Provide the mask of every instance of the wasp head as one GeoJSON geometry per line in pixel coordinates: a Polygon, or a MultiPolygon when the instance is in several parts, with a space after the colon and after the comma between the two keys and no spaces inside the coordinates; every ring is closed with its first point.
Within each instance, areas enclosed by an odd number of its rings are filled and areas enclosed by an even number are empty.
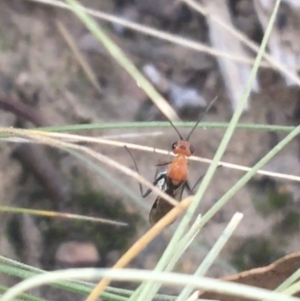
{"type": "Polygon", "coordinates": [[[178,141],[173,143],[172,146],[172,150],[174,154],[183,155],[187,157],[191,156],[194,152],[194,146],[189,143],[188,141],[180,140],[178,141]]]}

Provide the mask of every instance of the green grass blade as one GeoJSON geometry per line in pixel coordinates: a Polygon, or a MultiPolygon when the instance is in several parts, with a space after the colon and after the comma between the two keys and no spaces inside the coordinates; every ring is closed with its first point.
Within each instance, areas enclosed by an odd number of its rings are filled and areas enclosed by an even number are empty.
{"type": "MultiPolygon", "coordinates": [[[[85,296],[89,294],[95,286],[93,284],[87,285],[83,283],[69,282],[60,282],[58,283],[53,283],[52,286],[56,288],[61,289],[75,293],[78,293],[85,296]]],[[[47,273],[46,271],[40,270],[39,272],[35,271],[23,270],[20,268],[12,267],[8,265],[6,265],[0,264],[0,272],[4,274],[7,274],[13,276],[18,277],[22,279],[27,279],[43,273],[47,273]]],[[[125,301],[129,298],[113,293],[107,292],[103,292],[102,296],[100,297],[104,299],[102,300],[121,301],[125,301]]],[[[34,301],[42,301],[40,300],[31,300],[34,301]]]]}
{"type": "Polygon", "coordinates": [[[185,251],[190,245],[192,243],[199,232],[199,228],[198,226],[201,220],[201,216],[198,216],[194,223],[185,236],[184,235],[180,241],[179,240],[178,246],[175,253],[174,253],[165,270],[166,271],[170,271],[172,270],[179,259],[184,253],[185,251]]]}
{"type": "Polygon", "coordinates": [[[269,161],[284,147],[295,137],[300,134],[300,126],[299,126],[281,141],[266,155],[256,164],[254,165],[252,169],[243,176],[229,191],[223,195],[219,201],[203,216],[200,223],[202,228],[218,211],[219,211],[236,192],[241,188],[254,176],[258,169],[260,169],[269,161]]]}
{"type": "Polygon", "coordinates": [[[281,292],[282,292],[288,288],[290,286],[297,280],[300,278],[300,269],[299,269],[295,272],[289,277],[281,284],[276,288],[276,291],[281,292]]]}
{"type": "Polygon", "coordinates": [[[76,214],[66,213],[53,211],[41,210],[25,208],[16,207],[0,206],[0,212],[8,212],[18,214],[27,214],[31,215],[44,216],[54,218],[62,218],[75,219],[79,220],[95,222],[107,224],[118,226],[125,226],[129,225],[127,223],[115,221],[103,218],[85,216],[76,214]]]}
{"type": "MultiPolygon", "coordinates": [[[[170,128],[171,126],[169,122],[117,122],[119,123],[111,122],[113,123],[89,124],[79,124],[59,126],[43,127],[34,128],[37,130],[41,130],[49,132],[82,131],[102,129],[117,129],[121,130],[134,129],[139,129],[146,128],[144,129],[161,128],[170,128]]],[[[268,131],[285,132],[289,132],[295,129],[295,127],[291,126],[274,125],[260,124],[248,124],[240,123],[236,125],[236,129],[243,130],[268,131]]],[[[230,123],[212,122],[201,122],[196,128],[209,129],[227,129],[229,124],[230,123]]],[[[189,128],[194,126],[196,122],[174,122],[174,125],[178,128],[189,128]]]]}
{"type": "MultiPolygon", "coordinates": [[[[46,273],[46,271],[41,269],[35,268],[31,266],[24,264],[2,256],[0,256],[0,261],[7,263],[8,264],[0,264],[0,273],[1,273],[17,277],[22,279],[26,279],[35,275],[43,273],[46,273]]],[[[51,286],[63,289],[73,292],[78,293],[85,295],[89,294],[96,284],[87,282],[80,281],[82,282],[74,282],[72,283],[62,282],[58,284],[54,284],[51,286]]],[[[107,287],[105,291],[101,297],[105,300],[108,300],[107,293],[110,293],[110,297],[120,301],[125,300],[122,295],[127,296],[131,296],[134,291],[125,289],[113,287],[107,287]],[[120,299],[120,297],[124,299],[120,299]]],[[[177,296],[173,296],[167,295],[159,294],[154,297],[164,300],[175,300],[177,296]]]]}
{"type": "MultiPolygon", "coordinates": [[[[231,220],[217,241],[211,249],[197,270],[194,275],[197,276],[202,276],[206,273],[209,268],[213,263],[223,248],[230,238],[243,217],[243,214],[239,213],[236,213],[231,220]]],[[[186,286],[182,291],[176,300],[177,301],[185,301],[191,294],[193,290],[193,287],[186,286]]]]}
{"type": "Polygon", "coordinates": [[[258,300],[266,299],[270,301],[300,301],[299,298],[284,295],[284,294],[242,284],[204,277],[198,277],[177,273],[158,272],[154,271],[127,269],[104,269],[82,268],[80,269],[72,269],[50,272],[32,277],[21,282],[14,286],[2,296],[1,301],[10,301],[26,291],[43,285],[61,281],[77,279],[88,280],[95,280],[104,277],[113,280],[118,280],[139,282],[143,280],[152,281],[150,282],[156,281],[160,283],[177,286],[182,286],[187,285],[199,289],[207,291],[216,291],[227,295],[238,296],[258,300]]]}
{"type": "MultiPolygon", "coordinates": [[[[32,301],[46,301],[46,299],[41,298],[33,296],[34,295],[26,294],[21,294],[20,296],[21,300],[32,301]]],[[[0,294],[4,293],[8,290],[10,289],[4,286],[0,285],[0,294]]]]}
{"type": "Polygon", "coordinates": [[[293,284],[283,291],[284,294],[288,295],[292,295],[297,294],[300,290],[300,281],[297,282],[293,284]]]}

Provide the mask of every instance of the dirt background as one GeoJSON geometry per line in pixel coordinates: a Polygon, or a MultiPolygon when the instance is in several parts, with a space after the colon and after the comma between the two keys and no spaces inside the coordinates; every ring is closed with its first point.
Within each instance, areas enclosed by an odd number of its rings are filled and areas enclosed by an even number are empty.
{"type": "MultiPolygon", "coordinates": [[[[27,1],[0,1],[0,67],[1,126],[13,126],[32,127],[40,125],[58,125],[164,119],[130,78],[90,36],[88,31],[70,12],[27,1]],[[86,76],[58,28],[57,22],[61,22],[81,48],[97,77],[103,93],[98,93],[86,76]],[[22,113],[22,103],[33,110],[27,115],[22,113]]],[[[110,266],[127,247],[149,227],[147,212],[126,196],[109,181],[93,172],[69,155],[42,147],[28,148],[11,143],[2,143],[0,147],[0,204],[87,214],[98,214],[104,217],[128,221],[130,226],[126,229],[83,223],[1,214],[0,254],[44,269],[53,269],[70,265],[58,262],[56,252],[61,245],[69,241],[93,244],[101,255],[91,266],[110,266]]],[[[194,271],[236,211],[244,212],[244,219],[208,275],[218,277],[246,269],[268,264],[282,255],[299,249],[299,189],[297,184],[256,176],[247,186],[238,192],[204,229],[178,265],[175,270],[190,273],[194,271]]],[[[228,122],[232,112],[217,64],[213,57],[162,41],[129,31],[117,34],[109,23],[100,23],[115,41],[133,60],[140,69],[146,63],[152,63],[171,80],[183,86],[191,86],[199,91],[205,99],[211,99],[216,95],[220,96],[214,107],[204,120],[212,122],[228,122]]],[[[275,71],[264,70],[259,73],[261,92],[251,94],[251,110],[242,116],[240,122],[249,123],[295,125],[299,123],[299,90],[296,86],[287,88],[282,78],[275,71]]],[[[155,10],[152,4],[145,8],[140,0],[135,3],[123,1],[97,1],[91,0],[81,2],[88,7],[120,15],[126,8],[130,8],[142,23],[207,43],[207,29],[204,18],[182,7],[171,14],[162,15],[163,9],[155,10]]],[[[237,130],[233,136],[224,156],[223,161],[249,166],[253,165],[279,141],[284,137],[283,133],[237,130]]],[[[241,172],[223,168],[216,173],[198,212],[205,212],[242,176],[241,172]]],[[[265,169],[299,175],[299,142],[296,138],[265,169]]],[[[223,130],[197,130],[191,138],[197,154],[211,159],[222,138],[223,130]]],[[[130,265],[136,267],[153,268],[167,243],[172,230],[168,230],[156,240],[130,265]]],[[[239,8],[244,1],[230,1],[234,22],[246,22],[249,26],[240,27],[254,40],[259,42],[262,33],[253,9],[246,15],[239,14],[239,8]]],[[[165,157],[159,155],[134,151],[141,173],[151,181],[155,172],[155,163],[165,157]]],[[[172,129],[163,129],[162,136],[127,141],[167,149],[177,137],[172,129]]],[[[111,147],[94,146],[94,149],[132,168],[132,164],[124,150],[111,147]]],[[[177,112],[184,120],[196,120],[203,107],[182,106],[177,112]]],[[[108,171],[138,194],[137,182],[113,170],[108,171]]],[[[207,169],[206,165],[193,162],[190,166],[191,183],[207,169]]],[[[119,131],[95,131],[91,133],[96,136],[114,134],[119,131]]],[[[155,197],[151,196],[145,200],[149,209],[155,197]]],[[[10,283],[11,279],[3,276],[0,283],[10,283]]],[[[89,266],[80,259],[81,266],[89,266]]],[[[182,135],[186,134],[188,130],[182,129],[182,135]]]]}

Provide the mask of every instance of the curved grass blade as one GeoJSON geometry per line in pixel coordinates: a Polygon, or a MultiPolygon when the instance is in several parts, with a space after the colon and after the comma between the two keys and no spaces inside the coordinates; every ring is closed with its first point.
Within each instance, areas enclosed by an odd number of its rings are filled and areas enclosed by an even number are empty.
{"type": "Polygon", "coordinates": [[[76,214],[51,211],[32,209],[18,207],[0,206],[0,211],[5,212],[15,213],[18,214],[26,214],[42,216],[50,217],[55,218],[62,218],[75,219],[100,223],[113,225],[118,226],[127,226],[128,224],[124,222],[121,222],[103,218],[85,216],[76,214]]]}
{"type": "Polygon", "coordinates": [[[214,279],[206,277],[197,277],[189,275],[177,273],[159,272],[155,271],[128,269],[121,269],[117,270],[104,268],[103,269],[85,268],[73,269],[49,272],[45,274],[34,276],[19,283],[13,287],[2,296],[1,301],[11,301],[11,300],[27,290],[35,288],[45,284],[49,284],[65,280],[88,279],[98,279],[102,277],[108,278],[114,280],[119,280],[139,282],[143,280],[152,281],[150,282],[156,281],[162,284],[174,285],[175,286],[189,285],[202,290],[211,291],[216,291],[228,295],[237,296],[257,300],[267,299],[269,301],[300,301],[300,298],[288,296],[277,292],[242,284],[229,282],[217,279],[214,279]]]}

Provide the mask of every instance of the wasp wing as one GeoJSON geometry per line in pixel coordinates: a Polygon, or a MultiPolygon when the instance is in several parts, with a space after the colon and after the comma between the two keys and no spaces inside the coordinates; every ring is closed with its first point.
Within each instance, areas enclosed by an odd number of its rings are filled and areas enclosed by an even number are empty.
{"type": "MultiPolygon", "coordinates": [[[[168,202],[164,199],[162,197],[158,196],[155,201],[150,211],[149,217],[149,221],[152,226],[156,223],[170,211],[173,207],[173,205],[168,202]]],[[[167,194],[179,202],[183,199],[182,198],[183,192],[186,186],[186,182],[183,182],[178,185],[173,185],[171,181],[168,180],[167,176],[162,179],[159,188],[167,194]]]]}

